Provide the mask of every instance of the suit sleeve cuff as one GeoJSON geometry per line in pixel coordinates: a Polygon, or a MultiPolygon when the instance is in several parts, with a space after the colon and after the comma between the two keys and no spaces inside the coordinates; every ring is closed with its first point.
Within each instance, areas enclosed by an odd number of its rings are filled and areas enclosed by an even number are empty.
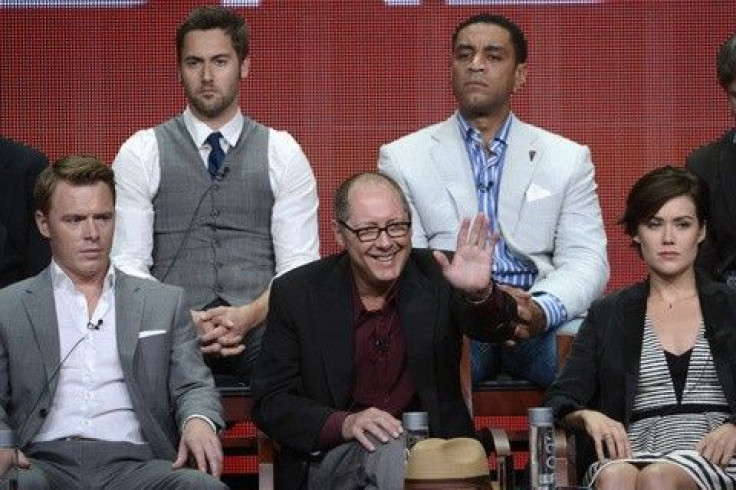
{"type": "Polygon", "coordinates": [[[540,307],[545,314],[546,322],[546,330],[552,330],[558,327],[567,321],[567,312],[565,307],[559,298],[552,294],[544,292],[534,293],[532,298],[540,307]]]}
{"type": "Polygon", "coordinates": [[[330,414],[322,428],[318,440],[318,446],[320,450],[325,450],[336,446],[344,442],[342,435],[342,426],[349,412],[337,411],[330,414]]]}
{"type": "Polygon", "coordinates": [[[208,423],[208,424],[212,429],[215,434],[219,434],[218,428],[217,427],[213,421],[202,415],[194,414],[187,417],[187,418],[182,426],[182,431],[185,426],[186,426],[187,422],[193,418],[197,418],[203,420],[208,423]]]}

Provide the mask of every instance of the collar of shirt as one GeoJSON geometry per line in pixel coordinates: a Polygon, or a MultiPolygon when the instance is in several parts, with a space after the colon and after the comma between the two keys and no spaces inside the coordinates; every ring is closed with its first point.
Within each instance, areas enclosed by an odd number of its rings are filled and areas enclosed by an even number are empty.
{"type": "MultiPolygon", "coordinates": [[[[75,291],[76,289],[72,281],[69,277],[52,258],[50,268],[52,284],[54,290],[67,291],[75,291]]],[[[103,292],[113,288],[115,284],[115,270],[111,262],[103,283],[103,292]]]]}
{"type": "Polygon", "coordinates": [[[355,326],[359,320],[365,316],[383,311],[390,306],[396,303],[398,292],[397,294],[398,288],[396,284],[392,287],[387,296],[384,306],[381,310],[374,310],[370,311],[366,309],[360,297],[354,278],[351,272],[351,279],[350,277],[352,299],[353,303],[352,314],[353,326],[355,326]]]}
{"type": "MultiPolygon", "coordinates": [[[[459,111],[456,111],[456,116],[463,139],[466,144],[474,140],[482,143],[482,135],[470,122],[461,115],[459,111]]],[[[490,146],[492,147],[494,142],[500,143],[507,147],[507,140],[511,125],[515,117],[513,113],[509,113],[500,127],[493,139],[493,141],[490,146]]]]}
{"type": "MultiPolygon", "coordinates": [[[[214,130],[205,123],[195,117],[188,106],[182,115],[186,126],[197,148],[201,148],[204,144],[206,139],[214,130]]],[[[241,134],[244,124],[244,116],[239,110],[234,117],[224,125],[218,129],[227,143],[228,149],[235,146],[241,134]]]]}

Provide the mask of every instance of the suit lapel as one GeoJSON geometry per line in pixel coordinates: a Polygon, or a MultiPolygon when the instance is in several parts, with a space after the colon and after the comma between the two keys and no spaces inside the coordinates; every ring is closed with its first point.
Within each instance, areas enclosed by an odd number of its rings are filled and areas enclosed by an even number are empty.
{"type": "Polygon", "coordinates": [[[448,119],[437,126],[437,130],[432,136],[432,146],[430,150],[431,157],[435,170],[445,184],[447,190],[454,202],[458,219],[477,214],[478,202],[475,190],[475,180],[465,145],[464,145],[455,115],[448,119]]]}
{"type": "Polygon", "coordinates": [[[734,380],[733,371],[731,366],[732,360],[733,347],[736,343],[733,332],[733,326],[730,322],[732,317],[724,294],[708,279],[703,276],[698,276],[698,283],[699,297],[704,324],[704,335],[709,344],[715,368],[724,393],[726,396],[732,411],[736,412],[736,407],[733,395],[736,391],[736,380],[734,380]]]}
{"type": "Polygon", "coordinates": [[[60,342],[50,268],[47,267],[41,274],[36,277],[26,290],[26,295],[22,298],[37,343],[42,355],[50,394],[55,391],[57,377],[55,373],[58,369],[60,362],[60,342]]]}
{"type": "Polygon", "coordinates": [[[536,136],[529,131],[526,124],[515,117],[512,122],[509,134],[499,194],[498,213],[501,230],[506,233],[515,231],[525,200],[526,193],[538,164],[545,156],[542,150],[535,145],[536,136]]]}
{"type": "Polygon", "coordinates": [[[338,259],[338,263],[329,276],[315,293],[314,307],[311,313],[318,338],[323,340],[321,354],[324,367],[324,372],[335,406],[339,408],[347,408],[350,403],[350,394],[353,380],[354,360],[351,286],[349,279],[349,261],[346,253],[338,259]]]}
{"type": "Polygon", "coordinates": [[[120,271],[115,270],[115,279],[116,336],[121,364],[126,377],[132,380],[132,366],[138,340],[138,336],[142,326],[142,317],[145,303],[145,299],[138,286],[132,284],[129,277],[120,271]]]}
{"type": "Polygon", "coordinates": [[[625,422],[628,423],[633,409],[634,400],[638,386],[638,377],[640,365],[646,307],[646,300],[648,293],[648,283],[638,283],[626,293],[621,309],[623,317],[620,324],[624,326],[623,333],[623,348],[625,372],[625,422]]]}
{"type": "Polygon", "coordinates": [[[419,271],[413,259],[413,254],[406,265],[399,285],[398,298],[398,304],[402,330],[405,338],[407,364],[417,390],[419,392],[426,409],[433,407],[439,407],[439,402],[435,388],[438,384],[435,378],[433,345],[435,345],[434,338],[437,333],[437,294],[434,287],[419,271]]]}

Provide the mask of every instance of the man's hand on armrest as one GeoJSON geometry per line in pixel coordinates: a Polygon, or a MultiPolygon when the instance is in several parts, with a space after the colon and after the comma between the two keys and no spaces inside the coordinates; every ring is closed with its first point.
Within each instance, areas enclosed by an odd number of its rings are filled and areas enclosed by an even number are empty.
{"type": "Polygon", "coordinates": [[[21,449],[10,448],[0,449],[0,477],[4,476],[9,469],[14,465],[18,468],[25,469],[29,469],[31,466],[30,462],[21,449]]]}
{"type": "Polygon", "coordinates": [[[179,444],[177,458],[171,466],[175,469],[183,468],[189,463],[201,471],[209,473],[214,477],[219,479],[222,473],[223,453],[219,438],[208,421],[199,417],[190,417],[184,426],[179,444]]]}

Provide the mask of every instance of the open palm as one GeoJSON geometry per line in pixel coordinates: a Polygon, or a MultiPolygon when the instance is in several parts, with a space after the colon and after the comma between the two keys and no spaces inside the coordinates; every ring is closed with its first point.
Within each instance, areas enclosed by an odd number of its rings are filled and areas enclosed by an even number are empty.
{"type": "Polygon", "coordinates": [[[490,226],[488,218],[482,212],[472,220],[464,217],[458,233],[456,250],[450,261],[442,252],[434,251],[435,257],[442,268],[444,277],[455,287],[471,294],[485,290],[490,282],[492,258],[493,252],[498,236],[494,234],[489,239],[488,234],[490,226]]]}

